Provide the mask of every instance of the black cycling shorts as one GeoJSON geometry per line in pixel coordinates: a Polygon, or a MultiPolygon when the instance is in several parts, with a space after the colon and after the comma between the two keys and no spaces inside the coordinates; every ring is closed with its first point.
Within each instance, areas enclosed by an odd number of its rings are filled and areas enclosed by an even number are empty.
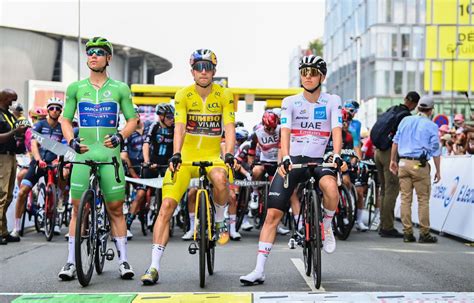
{"type": "MultiPolygon", "coordinates": [[[[270,186],[268,200],[268,209],[275,208],[284,212],[288,211],[290,204],[290,197],[298,184],[307,181],[311,176],[309,169],[293,169],[289,174],[288,188],[284,188],[285,179],[277,173],[275,175],[270,186]]],[[[336,170],[332,168],[315,167],[313,175],[318,183],[321,178],[328,175],[331,176],[336,177],[336,170]]],[[[313,163],[323,163],[323,158],[313,158],[301,156],[291,157],[292,164],[313,163]]]]}
{"type": "MultiPolygon", "coordinates": [[[[32,160],[28,169],[27,173],[23,179],[21,183],[21,185],[25,185],[31,188],[33,188],[39,180],[40,178],[44,176],[45,178],[45,182],[47,182],[46,178],[47,174],[47,170],[46,169],[42,169],[38,167],[38,163],[36,160],[32,160]]],[[[48,165],[52,164],[50,163],[52,162],[47,162],[48,165]]]]}

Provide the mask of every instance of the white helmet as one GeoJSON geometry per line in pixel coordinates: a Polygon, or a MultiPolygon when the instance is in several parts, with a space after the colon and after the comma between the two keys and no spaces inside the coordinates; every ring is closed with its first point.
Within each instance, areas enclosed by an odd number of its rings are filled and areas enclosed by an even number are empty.
{"type": "Polygon", "coordinates": [[[63,101],[59,98],[55,97],[50,98],[47,102],[47,106],[46,107],[48,108],[53,105],[56,105],[61,107],[62,110],[64,103],[63,105],[63,101]]]}

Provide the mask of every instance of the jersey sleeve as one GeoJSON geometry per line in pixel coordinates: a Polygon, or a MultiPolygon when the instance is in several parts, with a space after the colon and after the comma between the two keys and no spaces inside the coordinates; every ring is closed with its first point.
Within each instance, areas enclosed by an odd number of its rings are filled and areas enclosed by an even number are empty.
{"type": "Polygon", "coordinates": [[[73,120],[74,116],[77,106],[77,96],[76,98],[77,92],[77,82],[76,82],[69,85],[66,92],[66,100],[64,109],[63,113],[63,117],[71,121],[73,120]]]}
{"type": "Polygon", "coordinates": [[[331,129],[338,128],[336,127],[341,127],[342,129],[342,106],[341,99],[338,95],[334,95],[333,94],[334,98],[331,103],[331,109],[330,107],[331,113],[331,129]]]}
{"type": "Polygon", "coordinates": [[[33,129],[36,132],[41,134],[42,129],[43,125],[42,120],[34,124],[33,129]]]}
{"type": "Polygon", "coordinates": [[[127,84],[123,83],[121,83],[120,90],[121,99],[120,108],[124,116],[127,121],[132,118],[136,118],[138,116],[137,115],[133,106],[131,92],[127,84]]]}
{"type": "Polygon", "coordinates": [[[183,91],[185,90],[180,90],[176,92],[175,99],[175,123],[181,123],[186,125],[187,121],[187,115],[186,100],[183,91]]]}
{"type": "Polygon", "coordinates": [[[292,121],[292,106],[291,99],[287,98],[286,98],[282,100],[281,115],[281,128],[286,128],[291,129],[292,121]]]}
{"type": "Polygon", "coordinates": [[[249,143],[248,154],[251,156],[255,156],[256,154],[257,144],[258,142],[256,132],[255,132],[250,136],[249,140],[250,144],[249,143]]]}
{"type": "Polygon", "coordinates": [[[156,122],[155,122],[148,128],[148,132],[147,130],[145,138],[144,140],[144,144],[145,143],[151,144],[151,139],[153,135],[153,132],[158,123],[156,122]]]}
{"type": "Polygon", "coordinates": [[[223,126],[224,126],[231,123],[235,123],[235,122],[234,102],[232,93],[228,90],[225,90],[224,93],[223,98],[223,102],[222,107],[223,105],[223,111],[222,116],[223,114],[223,126]]]}
{"type": "Polygon", "coordinates": [[[352,136],[353,138],[353,143],[354,147],[360,146],[361,144],[360,140],[361,126],[361,122],[357,120],[352,120],[353,126],[352,136]]]}

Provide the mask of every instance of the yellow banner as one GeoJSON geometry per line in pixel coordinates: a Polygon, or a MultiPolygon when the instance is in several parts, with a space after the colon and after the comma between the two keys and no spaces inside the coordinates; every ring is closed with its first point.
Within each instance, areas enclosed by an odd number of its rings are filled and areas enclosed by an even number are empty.
{"type": "Polygon", "coordinates": [[[449,24],[453,25],[458,24],[472,24],[470,21],[470,16],[473,15],[473,23],[474,21],[474,2],[471,0],[426,0],[426,24],[449,24]]]}

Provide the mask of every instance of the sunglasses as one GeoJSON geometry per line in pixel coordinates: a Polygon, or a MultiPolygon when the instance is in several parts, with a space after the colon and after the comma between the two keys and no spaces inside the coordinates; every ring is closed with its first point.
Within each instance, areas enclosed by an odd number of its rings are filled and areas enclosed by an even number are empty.
{"type": "Polygon", "coordinates": [[[193,70],[200,72],[205,71],[213,71],[215,68],[214,64],[208,61],[197,61],[193,66],[193,70]]]}
{"type": "Polygon", "coordinates": [[[318,69],[311,67],[305,67],[300,70],[300,75],[304,77],[311,76],[309,77],[314,77],[320,74],[318,69]]]}
{"type": "Polygon", "coordinates": [[[105,50],[101,48],[91,48],[86,51],[88,57],[89,56],[93,56],[95,53],[98,56],[104,56],[108,55],[108,52],[105,50]]]}
{"type": "Polygon", "coordinates": [[[174,115],[172,114],[168,114],[170,115],[165,115],[165,119],[166,118],[171,120],[174,119],[174,115]]]}
{"type": "Polygon", "coordinates": [[[49,109],[47,110],[52,111],[62,111],[62,108],[58,106],[51,106],[47,108],[49,109]]]}

